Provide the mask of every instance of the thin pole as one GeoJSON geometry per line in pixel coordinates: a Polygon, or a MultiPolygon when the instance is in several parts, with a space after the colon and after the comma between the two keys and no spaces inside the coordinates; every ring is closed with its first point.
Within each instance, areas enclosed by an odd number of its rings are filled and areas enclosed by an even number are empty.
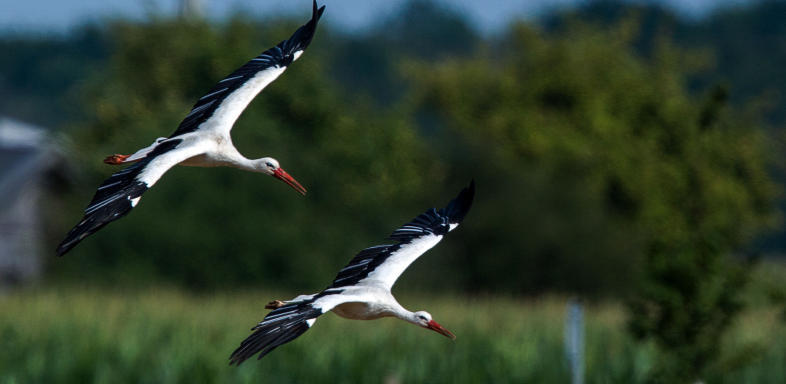
{"type": "Polygon", "coordinates": [[[584,321],[583,306],[579,300],[573,299],[569,299],[567,306],[565,325],[565,335],[564,339],[566,356],[571,372],[571,384],[583,384],[584,374],[584,321]]]}

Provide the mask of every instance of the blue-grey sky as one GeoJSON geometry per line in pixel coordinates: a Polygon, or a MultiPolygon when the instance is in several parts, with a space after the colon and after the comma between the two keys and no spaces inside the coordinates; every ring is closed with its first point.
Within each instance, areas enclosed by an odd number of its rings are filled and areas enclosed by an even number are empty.
{"type": "MultiPolygon", "coordinates": [[[[122,17],[143,18],[150,13],[176,14],[180,0],[0,0],[0,31],[66,31],[70,28],[86,21],[95,21],[107,17],[122,17]]],[[[437,2],[466,14],[480,31],[492,32],[519,18],[531,19],[554,7],[567,7],[585,3],[592,0],[433,0],[437,2]]],[[[378,17],[393,13],[408,0],[321,0],[329,8],[324,17],[327,22],[346,30],[356,30],[366,28],[378,17]]],[[[204,10],[211,18],[219,19],[237,11],[262,16],[273,16],[283,14],[308,16],[311,0],[200,0],[204,10]]],[[[700,17],[720,6],[730,6],[748,3],[755,0],[628,0],[640,3],[661,3],[688,17],[700,17]]]]}

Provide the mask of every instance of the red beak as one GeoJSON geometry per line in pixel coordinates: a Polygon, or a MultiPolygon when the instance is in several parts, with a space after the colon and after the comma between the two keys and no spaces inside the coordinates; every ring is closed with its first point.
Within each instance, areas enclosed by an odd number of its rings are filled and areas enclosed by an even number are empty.
{"type": "Polygon", "coordinates": [[[301,185],[291,176],[285,171],[281,167],[273,171],[273,176],[284,182],[303,195],[307,194],[306,193],[306,189],[301,185]]]}
{"type": "Polygon", "coordinates": [[[454,340],[455,340],[456,336],[452,333],[433,320],[432,320],[427,323],[427,328],[435,331],[441,334],[454,340]]]}

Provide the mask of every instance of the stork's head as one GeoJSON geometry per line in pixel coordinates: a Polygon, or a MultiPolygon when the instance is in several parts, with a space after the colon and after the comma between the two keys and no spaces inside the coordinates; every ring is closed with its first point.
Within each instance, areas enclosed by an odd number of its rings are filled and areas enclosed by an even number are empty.
{"type": "Polygon", "coordinates": [[[425,328],[432,330],[452,339],[456,339],[456,336],[448,330],[433,320],[431,315],[425,311],[419,311],[414,313],[415,323],[425,328]]]}
{"type": "Polygon", "coordinates": [[[284,182],[300,193],[304,195],[306,194],[306,189],[297,182],[296,180],[280,167],[279,163],[276,159],[269,157],[264,157],[256,161],[256,165],[260,172],[270,175],[284,182]]]}

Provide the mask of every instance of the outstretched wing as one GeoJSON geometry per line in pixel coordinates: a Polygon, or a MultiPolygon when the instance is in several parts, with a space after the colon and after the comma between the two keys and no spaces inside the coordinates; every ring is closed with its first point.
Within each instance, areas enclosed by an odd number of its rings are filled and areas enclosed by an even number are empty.
{"type": "Polygon", "coordinates": [[[395,244],[374,246],[366,249],[357,254],[338,274],[330,288],[337,288],[355,285],[380,286],[389,290],[404,270],[416,259],[439,242],[446,233],[456,228],[470,209],[474,196],[474,180],[464,189],[446,207],[439,210],[432,208],[398,229],[389,238],[399,242],[395,244]]]}
{"type": "Polygon", "coordinates": [[[204,129],[220,130],[228,132],[244,109],[259,92],[284,72],[287,67],[303,53],[313,38],[317,24],[323,12],[325,7],[318,8],[315,0],[313,6],[313,12],[311,20],[296,30],[290,38],[267,50],[230,74],[225,78],[217,83],[210,91],[199,99],[177,129],[170,137],[175,137],[186,133],[204,129]]]}
{"type": "Polygon", "coordinates": [[[142,159],[130,166],[115,173],[103,182],[98,188],[93,198],[86,209],[82,219],[66,236],[57,249],[58,256],[62,256],[86,237],[97,231],[107,224],[124,216],[138,203],[143,193],[155,184],[165,172],[178,163],[202,152],[198,145],[187,145],[179,148],[182,139],[170,139],[159,144],[142,159]]]}
{"type": "Polygon", "coordinates": [[[230,357],[230,364],[239,364],[259,352],[258,360],[278,347],[294,339],[306,332],[314,323],[317,317],[325,313],[343,302],[352,301],[352,297],[341,295],[342,290],[329,289],[315,295],[303,295],[272,311],[258,324],[252,328],[253,333],[245,339],[230,357]]]}

